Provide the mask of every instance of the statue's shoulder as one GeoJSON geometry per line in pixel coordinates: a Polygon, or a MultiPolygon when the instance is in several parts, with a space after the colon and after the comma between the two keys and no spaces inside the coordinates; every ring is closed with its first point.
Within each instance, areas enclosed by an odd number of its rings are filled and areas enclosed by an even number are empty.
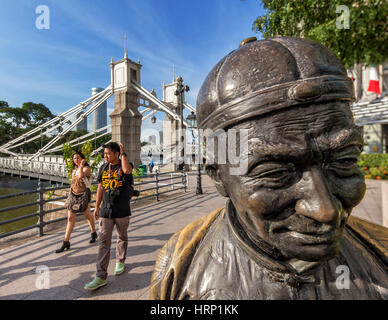
{"type": "Polygon", "coordinates": [[[159,252],[155,265],[151,280],[150,295],[150,299],[158,299],[167,300],[176,298],[177,292],[185,278],[185,274],[196,251],[196,249],[217,217],[224,212],[224,208],[219,208],[205,216],[192,222],[172,236],[159,252]]]}
{"type": "Polygon", "coordinates": [[[360,237],[363,241],[367,243],[369,248],[374,249],[375,253],[382,258],[382,259],[388,266],[388,228],[373,223],[356,217],[351,216],[348,220],[347,227],[349,228],[360,237]]]}

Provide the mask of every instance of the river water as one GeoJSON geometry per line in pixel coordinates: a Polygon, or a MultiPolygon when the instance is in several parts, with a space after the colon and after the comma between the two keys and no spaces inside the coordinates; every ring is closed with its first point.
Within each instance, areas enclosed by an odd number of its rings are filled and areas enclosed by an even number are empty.
{"type": "MultiPolygon", "coordinates": [[[[37,190],[38,186],[38,180],[32,180],[16,177],[6,176],[0,175],[0,195],[19,193],[25,191],[30,191],[37,190]]],[[[35,194],[20,196],[7,199],[0,199],[0,209],[25,203],[37,201],[39,195],[35,194]]],[[[0,225],[0,234],[8,232],[38,223],[38,217],[32,217],[8,224],[0,225]]],[[[17,217],[37,212],[38,208],[37,204],[23,208],[0,213],[0,221],[3,221],[17,217]]],[[[51,185],[47,182],[43,182],[43,187],[48,187],[51,185]]]]}

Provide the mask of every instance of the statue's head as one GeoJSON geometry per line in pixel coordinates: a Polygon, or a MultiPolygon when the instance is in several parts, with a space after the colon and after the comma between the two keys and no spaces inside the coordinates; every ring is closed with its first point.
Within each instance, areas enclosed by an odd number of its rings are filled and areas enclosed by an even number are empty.
{"type": "Polygon", "coordinates": [[[239,155],[247,158],[247,166],[240,175],[231,174],[231,162],[207,164],[206,169],[221,194],[230,198],[234,206],[238,223],[250,239],[274,252],[281,258],[320,261],[330,259],[338,253],[345,224],[352,210],[362,199],[366,189],[363,176],[357,165],[357,160],[363,146],[362,129],[355,126],[350,106],[354,96],[353,84],[341,63],[331,51],[317,42],[298,38],[280,37],[267,40],[247,42],[221,60],[208,75],[199,93],[197,101],[197,119],[200,128],[213,130],[248,129],[248,139],[247,154],[239,155]]]}

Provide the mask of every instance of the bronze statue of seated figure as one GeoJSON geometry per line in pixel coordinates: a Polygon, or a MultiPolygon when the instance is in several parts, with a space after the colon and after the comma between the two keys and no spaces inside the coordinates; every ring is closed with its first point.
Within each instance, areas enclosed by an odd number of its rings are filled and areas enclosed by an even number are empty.
{"type": "Polygon", "coordinates": [[[160,251],[151,281],[150,299],[388,299],[387,255],[388,229],[350,216],[352,210],[363,198],[366,188],[364,178],[356,163],[363,146],[362,129],[355,125],[350,105],[354,98],[353,84],[341,63],[331,51],[319,43],[304,39],[285,37],[278,37],[267,40],[246,41],[236,50],[231,52],[216,65],[207,77],[197,97],[197,119],[200,128],[213,130],[248,129],[248,169],[240,175],[231,175],[232,164],[206,164],[207,173],[214,181],[219,192],[228,199],[224,207],[190,224],[175,234],[160,251]]]}

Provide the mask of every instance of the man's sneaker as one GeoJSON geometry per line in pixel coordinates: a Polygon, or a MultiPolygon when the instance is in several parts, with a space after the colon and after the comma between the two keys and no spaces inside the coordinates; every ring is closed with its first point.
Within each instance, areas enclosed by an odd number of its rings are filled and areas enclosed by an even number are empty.
{"type": "Polygon", "coordinates": [[[122,262],[117,262],[115,268],[115,274],[116,276],[122,274],[124,272],[125,268],[125,264],[122,262]]]}
{"type": "Polygon", "coordinates": [[[101,287],[106,285],[107,284],[107,280],[102,279],[98,277],[95,277],[92,281],[85,285],[84,289],[89,290],[95,290],[101,287]]]}

